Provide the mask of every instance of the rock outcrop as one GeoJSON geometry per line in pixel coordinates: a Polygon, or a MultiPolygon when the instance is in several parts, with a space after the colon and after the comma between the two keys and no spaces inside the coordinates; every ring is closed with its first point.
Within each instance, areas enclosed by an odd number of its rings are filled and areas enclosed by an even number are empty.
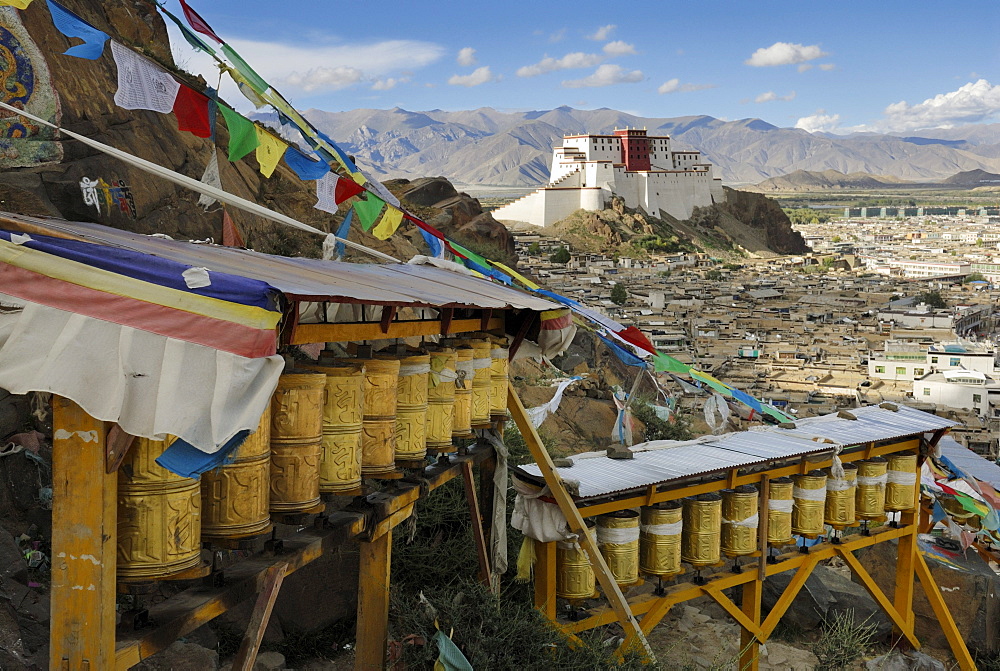
{"type": "Polygon", "coordinates": [[[742,224],[761,233],[768,249],[779,254],[802,254],[809,251],[801,234],[793,230],[789,219],[776,201],[760,194],[737,190],[724,187],[726,202],[713,206],[731,215],[742,224]]]}

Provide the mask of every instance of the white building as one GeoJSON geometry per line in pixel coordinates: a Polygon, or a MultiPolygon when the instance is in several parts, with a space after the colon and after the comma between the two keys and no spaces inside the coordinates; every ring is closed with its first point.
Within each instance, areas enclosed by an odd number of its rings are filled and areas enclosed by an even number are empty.
{"type": "Polygon", "coordinates": [[[931,373],[959,370],[971,371],[985,375],[997,375],[996,352],[992,347],[953,343],[932,345],[924,349],[909,343],[894,341],[886,341],[882,352],[873,353],[868,362],[868,377],[890,381],[915,380],[931,373]]]}
{"type": "Polygon", "coordinates": [[[632,129],[616,130],[613,135],[582,135],[564,137],[563,146],[554,148],[549,184],[492,212],[496,219],[505,222],[523,222],[538,226],[548,226],[581,209],[596,211],[603,209],[613,194],[622,197],[626,206],[659,217],[662,212],[682,220],[690,217],[694,208],[724,201],[721,180],[714,177],[711,164],[703,162],[698,151],[672,151],[669,136],[647,136],[645,130],[632,129]]]}
{"type": "Polygon", "coordinates": [[[995,405],[1000,403],[1000,383],[982,372],[958,369],[928,375],[913,382],[913,400],[927,402],[958,409],[971,409],[981,416],[988,416],[991,402],[995,405]]]}

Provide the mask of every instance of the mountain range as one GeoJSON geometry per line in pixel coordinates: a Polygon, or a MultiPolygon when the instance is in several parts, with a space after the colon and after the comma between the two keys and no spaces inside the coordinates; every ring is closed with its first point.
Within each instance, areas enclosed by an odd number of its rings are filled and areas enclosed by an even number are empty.
{"type": "MultiPolygon", "coordinates": [[[[671,135],[676,149],[698,149],[716,168],[716,174],[728,184],[753,184],[797,171],[862,173],[918,182],[937,182],[960,172],[978,170],[1000,173],[1000,124],[978,124],[956,128],[921,131],[919,135],[857,134],[843,136],[775,126],[757,118],[728,121],[703,115],[666,118],[643,117],[611,109],[581,110],[563,106],[549,111],[502,111],[490,108],[462,111],[410,111],[397,107],[389,110],[367,109],[333,112],[311,109],[303,114],[375,174],[384,177],[444,176],[461,186],[503,186],[532,188],[547,182],[552,151],[566,134],[609,133],[615,128],[644,127],[652,135],[671,135]]],[[[277,125],[277,120],[262,114],[257,118],[277,125]]]]}

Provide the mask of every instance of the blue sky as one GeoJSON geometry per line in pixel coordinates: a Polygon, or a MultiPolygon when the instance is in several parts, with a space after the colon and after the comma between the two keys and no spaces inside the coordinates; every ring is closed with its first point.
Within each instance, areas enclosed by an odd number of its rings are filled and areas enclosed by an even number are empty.
{"type": "MultiPolygon", "coordinates": [[[[725,119],[758,117],[776,125],[844,133],[859,130],[905,133],[924,128],[1000,120],[1000,40],[994,35],[1000,11],[997,2],[847,1],[838,2],[629,2],[612,9],[599,2],[558,3],[516,0],[452,2],[330,2],[314,0],[189,0],[215,30],[297,107],[340,111],[358,108],[469,109],[486,106],[501,109],[549,109],[562,105],[588,109],[608,107],[647,116],[664,117],[704,114],[725,119]]],[[[218,80],[210,63],[184,46],[174,46],[177,59],[212,82],[218,80]]],[[[222,88],[227,100],[240,103],[239,93],[222,88]]],[[[167,0],[167,6],[179,13],[177,0],[167,0]]]]}

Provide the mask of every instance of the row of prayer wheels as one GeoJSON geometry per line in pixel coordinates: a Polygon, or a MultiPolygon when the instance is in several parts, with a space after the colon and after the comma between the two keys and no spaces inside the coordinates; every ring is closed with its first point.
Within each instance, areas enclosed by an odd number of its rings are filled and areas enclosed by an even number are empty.
{"type": "MultiPolygon", "coordinates": [[[[624,510],[596,517],[596,526],[589,528],[616,582],[624,588],[640,581],[640,574],[670,578],[683,572],[682,562],[697,570],[723,564],[722,556],[736,558],[759,552],[760,497],[757,486],[743,485],[732,489],[642,507],[638,510],[624,510]]],[[[903,453],[884,458],[878,457],[853,464],[843,464],[843,472],[824,469],[768,482],[767,545],[777,547],[792,543],[796,535],[812,539],[824,534],[828,525],[839,532],[862,521],[883,521],[887,513],[914,510],[916,506],[917,455],[903,453]]],[[[595,574],[580,544],[563,542],[557,544],[557,596],[569,599],[587,599],[595,594],[595,574]]]]}
{"type": "Polygon", "coordinates": [[[379,354],[367,359],[327,359],[281,376],[270,406],[256,429],[234,452],[229,462],[197,478],[180,477],[155,462],[174,439],[163,441],[137,439],[119,469],[117,570],[120,579],[138,581],[169,578],[200,565],[202,540],[240,539],[262,535],[272,527],[271,514],[318,512],[322,494],[347,494],[359,491],[362,477],[376,477],[396,470],[396,461],[422,461],[429,450],[448,451],[454,437],[470,437],[472,428],[488,427],[493,418],[505,417],[508,371],[506,340],[475,338],[447,341],[446,345],[426,352],[397,355],[379,354]]]}

